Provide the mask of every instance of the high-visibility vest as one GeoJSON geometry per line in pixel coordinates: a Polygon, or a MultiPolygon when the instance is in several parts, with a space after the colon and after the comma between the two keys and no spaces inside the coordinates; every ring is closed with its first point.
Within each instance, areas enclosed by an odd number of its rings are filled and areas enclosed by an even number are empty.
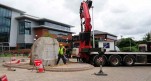
{"type": "Polygon", "coordinates": [[[62,48],[59,48],[59,54],[62,55],[64,54],[64,47],[60,47],[62,48]]]}

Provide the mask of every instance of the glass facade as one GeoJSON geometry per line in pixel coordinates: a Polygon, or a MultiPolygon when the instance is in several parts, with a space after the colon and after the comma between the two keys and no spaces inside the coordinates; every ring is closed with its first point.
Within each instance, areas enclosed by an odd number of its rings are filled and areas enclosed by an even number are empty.
{"type": "Polygon", "coordinates": [[[59,35],[68,35],[70,33],[61,32],[59,31],[49,30],[49,33],[59,35]]]}
{"type": "Polygon", "coordinates": [[[49,26],[55,29],[66,31],[70,32],[70,28],[65,26],[60,25],[51,23],[49,22],[45,22],[44,25],[49,26]]]}
{"type": "Polygon", "coordinates": [[[31,35],[31,22],[27,21],[20,21],[19,24],[19,34],[22,34],[31,35]]]}
{"type": "Polygon", "coordinates": [[[32,45],[31,43],[18,43],[20,49],[31,49],[32,45]]]}
{"type": "Polygon", "coordinates": [[[49,22],[45,21],[39,21],[39,25],[49,26],[48,27],[56,30],[49,30],[49,33],[59,35],[66,35],[70,34],[66,32],[70,32],[70,27],[62,25],[49,22]],[[58,30],[58,31],[54,31],[57,30],[58,30]],[[65,32],[60,32],[63,31],[65,32]],[[61,31],[59,31],[59,30],[60,30],[61,31]]]}
{"type": "Polygon", "coordinates": [[[11,21],[12,11],[8,9],[4,8],[0,6],[0,42],[9,42],[10,33],[11,21]]]}

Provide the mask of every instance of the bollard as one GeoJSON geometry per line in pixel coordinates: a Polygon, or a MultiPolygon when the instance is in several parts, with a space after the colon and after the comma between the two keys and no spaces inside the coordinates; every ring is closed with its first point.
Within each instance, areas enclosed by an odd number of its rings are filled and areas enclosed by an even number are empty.
{"type": "Polygon", "coordinates": [[[108,75],[104,73],[102,69],[103,59],[103,57],[99,57],[100,63],[100,71],[98,73],[94,73],[95,75],[102,76],[100,75],[105,76],[106,76],[108,75]]]}

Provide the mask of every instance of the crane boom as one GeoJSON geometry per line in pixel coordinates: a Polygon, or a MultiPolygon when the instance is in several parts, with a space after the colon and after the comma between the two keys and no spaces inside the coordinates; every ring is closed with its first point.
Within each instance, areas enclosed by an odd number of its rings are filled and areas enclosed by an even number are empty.
{"type": "MultiPolygon", "coordinates": [[[[91,18],[89,13],[89,9],[90,9],[92,5],[92,1],[88,0],[87,1],[83,1],[81,4],[80,9],[80,15],[81,21],[84,17],[85,20],[83,24],[85,25],[85,29],[84,32],[91,32],[92,27],[90,21],[91,23],[91,18]]],[[[82,23],[81,22],[81,24],[82,24],[82,23]]]]}
{"type": "Polygon", "coordinates": [[[101,62],[98,63],[99,58],[103,58],[100,56],[104,54],[104,49],[100,48],[92,48],[91,41],[91,31],[92,27],[91,22],[91,17],[89,11],[92,6],[92,1],[90,0],[85,1],[81,2],[80,8],[80,12],[81,26],[81,31],[79,35],[80,41],[79,51],[79,55],[83,62],[91,63],[95,65],[99,65],[101,62]],[[92,54],[92,52],[97,52],[97,54],[92,54]]]}
{"type": "Polygon", "coordinates": [[[90,0],[85,1],[81,2],[80,11],[81,26],[80,38],[80,42],[79,53],[80,57],[86,60],[89,60],[89,54],[88,54],[82,51],[84,51],[84,50],[92,48],[90,41],[91,35],[91,31],[92,27],[91,23],[91,19],[90,15],[89,10],[90,9],[92,5],[92,1],[90,0]],[[83,27],[84,25],[84,29],[83,27]]]}

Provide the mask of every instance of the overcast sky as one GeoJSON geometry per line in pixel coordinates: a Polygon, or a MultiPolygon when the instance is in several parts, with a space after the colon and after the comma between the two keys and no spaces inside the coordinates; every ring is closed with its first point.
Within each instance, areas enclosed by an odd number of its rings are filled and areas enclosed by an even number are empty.
{"type": "MultiPolygon", "coordinates": [[[[93,13],[94,29],[110,33],[116,35],[119,39],[122,35],[125,39],[125,37],[132,37],[136,40],[141,40],[144,36],[147,33],[151,31],[151,0],[93,0],[93,7],[94,5],[93,13]]],[[[0,0],[0,3],[19,9],[26,12],[28,14],[39,17],[46,18],[64,23],[75,26],[75,27],[71,29],[71,31],[76,33],[77,35],[79,31],[80,33],[80,27],[79,8],[80,4],[82,0],[0,0]]],[[[92,13],[92,10],[90,10],[90,13],[92,13]]]]}

